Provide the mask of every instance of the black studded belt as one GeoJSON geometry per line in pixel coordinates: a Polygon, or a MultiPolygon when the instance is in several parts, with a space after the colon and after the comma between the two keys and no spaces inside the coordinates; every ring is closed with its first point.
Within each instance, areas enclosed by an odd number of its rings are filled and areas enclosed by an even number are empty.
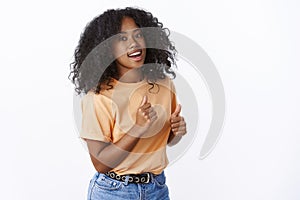
{"type": "Polygon", "coordinates": [[[130,183],[141,183],[145,184],[151,182],[151,179],[153,174],[149,173],[149,172],[141,174],[129,174],[119,175],[114,172],[108,172],[104,174],[106,175],[113,179],[121,181],[126,182],[126,178],[129,184],[130,183]]]}

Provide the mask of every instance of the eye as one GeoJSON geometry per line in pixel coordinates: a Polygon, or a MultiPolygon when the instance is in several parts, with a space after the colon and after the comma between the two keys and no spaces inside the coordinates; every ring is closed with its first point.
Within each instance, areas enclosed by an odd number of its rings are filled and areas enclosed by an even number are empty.
{"type": "Polygon", "coordinates": [[[134,36],[137,38],[142,38],[143,36],[143,34],[142,33],[138,33],[134,36]]]}
{"type": "Polygon", "coordinates": [[[127,37],[125,36],[120,36],[119,39],[121,41],[127,41],[127,37]]]}

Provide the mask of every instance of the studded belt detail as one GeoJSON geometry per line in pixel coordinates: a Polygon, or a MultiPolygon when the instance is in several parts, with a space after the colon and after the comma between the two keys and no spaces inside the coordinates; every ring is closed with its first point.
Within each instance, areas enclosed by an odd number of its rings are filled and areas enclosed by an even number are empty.
{"type": "Polygon", "coordinates": [[[141,174],[129,174],[119,175],[114,172],[108,172],[104,174],[106,175],[113,179],[125,182],[127,177],[128,181],[128,183],[141,183],[145,184],[150,182],[152,177],[150,172],[149,174],[149,172],[141,174]]]}

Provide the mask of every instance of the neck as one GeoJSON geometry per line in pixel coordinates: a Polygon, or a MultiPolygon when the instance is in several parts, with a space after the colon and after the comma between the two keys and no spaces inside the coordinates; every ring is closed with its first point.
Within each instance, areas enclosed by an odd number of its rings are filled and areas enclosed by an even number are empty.
{"type": "Polygon", "coordinates": [[[124,73],[120,73],[119,80],[120,82],[131,83],[140,82],[142,79],[142,74],[140,69],[132,69],[124,73]]]}

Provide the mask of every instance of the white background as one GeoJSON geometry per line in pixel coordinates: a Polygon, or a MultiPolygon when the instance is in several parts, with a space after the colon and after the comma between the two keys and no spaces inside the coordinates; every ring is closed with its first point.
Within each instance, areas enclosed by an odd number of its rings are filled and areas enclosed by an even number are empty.
{"type": "MultiPolygon", "coordinates": [[[[204,160],[197,159],[205,136],[205,131],[201,131],[191,147],[183,157],[169,167],[166,171],[171,198],[175,200],[189,199],[196,200],[295,200],[300,199],[300,161],[299,157],[300,131],[299,125],[300,119],[300,68],[299,54],[300,50],[299,12],[300,4],[297,0],[251,0],[171,1],[102,1],[27,1],[1,1],[0,12],[1,36],[1,69],[0,88],[1,92],[0,115],[1,132],[0,149],[1,166],[0,175],[0,199],[15,200],[85,199],[89,180],[94,172],[87,153],[78,138],[73,117],[73,86],[67,78],[74,50],[85,25],[94,17],[107,9],[129,6],[138,6],[152,12],[166,27],[183,34],[195,41],[206,51],[217,67],[224,84],[226,96],[226,119],[221,138],[213,152],[204,160]]],[[[210,113],[204,110],[201,114],[203,122],[201,130],[205,129],[210,113]]]]}

